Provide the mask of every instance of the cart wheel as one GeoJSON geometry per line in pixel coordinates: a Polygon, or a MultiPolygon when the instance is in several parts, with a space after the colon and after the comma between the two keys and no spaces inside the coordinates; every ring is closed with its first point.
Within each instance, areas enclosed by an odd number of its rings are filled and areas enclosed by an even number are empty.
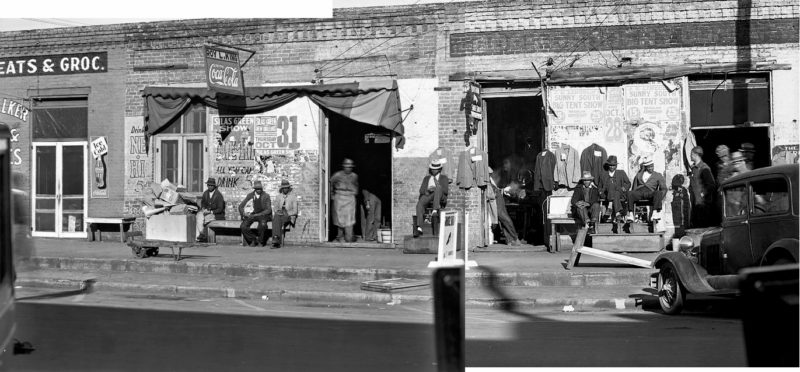
{"type": "Polygon", "coordinates": [[[669,315],[675,315],[681,312],[685,303],[686,292],[681,283],[676,270],[672,263],[666,262],[660,269],[658,277],[658,296],[660,305],[663,311],[669,315]]]}
{"type": "Polygon", "coordinates": [[[148,249],[144,247],[138,248],[136,255],[139,258],[146,258],[147,256],[148,249]]]}
{"type": "Polygon", "coordinates": [[[153,257],[157,256],[159,252],[159,248],[157,247],[153,248],[148,249],[147,255],[153,257]]]}

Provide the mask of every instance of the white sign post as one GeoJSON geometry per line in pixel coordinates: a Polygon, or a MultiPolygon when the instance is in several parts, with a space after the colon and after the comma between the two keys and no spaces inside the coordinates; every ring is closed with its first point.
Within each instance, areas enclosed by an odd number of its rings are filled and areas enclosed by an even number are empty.
{"type": "Polygon", "coordinates": [[[457,258],[458,242],[458,233],[459,211],[440,211],[439,227],[439,240],[437,257],[437,261],[431,261],[428,265],[429,268],[434,268],[446,266],[465,266],[465,269],[478,266],[476,262],[468,260],[468,249],[469,245],[468,240],[468,214],[465,215],[463,247],[464,253],[464,259],[457,258]]]}

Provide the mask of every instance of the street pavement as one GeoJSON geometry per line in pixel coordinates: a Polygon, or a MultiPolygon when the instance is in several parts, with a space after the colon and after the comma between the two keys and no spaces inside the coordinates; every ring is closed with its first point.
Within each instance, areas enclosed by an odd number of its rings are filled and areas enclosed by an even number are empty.
{"type": "MultiPolygon", "coordinates": [[[[136,292],[213,297],[226,297],[280,300],[314,300],[370,303],[427,302],[431,300],[430,286],[384,293],[361,290],[361,282],[392,278],[405,278],[426,283],[430,281],[431,269],[426,268],[435,255],[428,254],[404,254],[399,249],[288,245],[280,249],[270,249],[266,247],[245,247],[232,243],[184,249],[182,260],[175,262],[169,248],[161,248],[158,256],[142,259],[134,257],[128,246],[118,241],[88,242],[82,240],[36,238],[32,258],[19,267],[17,285],[23,287],[78,288],[86,279],[93,279],[95,290],[136,292]]],[[[632,309],[653,298],[653,291],[647,288],[652,270],[620,264],[584,255],[579,265],[570,270],[565,269],[570,252],[549,253],[540,247],[524,246],[521,250],[505,249],[501,246],[470,253],[469,258],[480,265],[466,272],[466,299],[468,306],[497,306],[512,299],[520,307],[561,307],[570,305],[578,309],[632,309]]],[[[656,254],[636,254],[637,258],[652,259],[656,254]]]]}

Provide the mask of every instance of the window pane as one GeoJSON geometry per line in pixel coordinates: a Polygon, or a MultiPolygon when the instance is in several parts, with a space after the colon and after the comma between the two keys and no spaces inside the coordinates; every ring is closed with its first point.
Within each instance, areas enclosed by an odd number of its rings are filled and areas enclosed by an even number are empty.
{"type": "Polygon", "coordinates": [[[203,142],[202,138],[197,140],[187,140],[187,172],[186,183],[187,191],[192,192],[202,192],[203,162],[203,142]]]}
{"type": "Polygon", "coordinates": [[[178,117],[166,126],[166,128],[161,132],[160,133],[168,134],[169,133],[173,133],[173,134],[182,132],[181,131],[181,119],[182,118],[178,117]]]}
{"type": "Polygon", "coordinates": [[[32,111],[32,137],[35,139],[47,139],[64,138],[87,139],[87,133],[88,111],[86,107],[65,107],[63,108],[34,108],[32,111]]]}
{"type": "Polygon", "coordinates": [[[183,115],[184,121],[184,133],[206,133],[206,107],[201,104],[195,104],[183,115]]]}
{"type": "Polygon", "coordinates": [[[168,140],[166,141],[161,141],[160,157],[161,171],[160,180],[167,179],[171,182],[174,183],[178,182],[178,171],[179,173],[178,165],[178,140],[168,140]]]}
{"type": "Polygon", "coordinates": [[[62,163],[63,167],[62,172],[62,192],[64,196],[74,195],[78,195],[82,196],[84,192],[84,185],[83,170],[84,172],[83,146],[64,146],[62,149],[62,163]]]}
{"type": "Polygon", "coordinates": [[[788,189],[788,185],[785,179],[779,178],[774,179],[764,180],[754,182],[751,184],[753,191],[754,202],[753,215],[759,215],[785,212],[789,210],[790,203],[788,189]]]}
{"type": "Polygon", "coordinates": [[[741,186],[735,187],[724,190],[725,200],[725,216],[728,217],[742,216],[746,214],[748,203],[748,199],[745,186],[741,186]]]}
{"type": "Polygon", "coordinates": [[[55,179],[56,171],[56,146],[48,146],[44,147],[36,147],[36,195],[56,195],[56,183],[55,179]]]}
{"type": "Polygon", "coordinates": [[[716,79],[710,76],[692,78],[690,82],[691,127],[698,127],[741,124],[750,121],[757,123],[771,123],[769,80],[765,75],[751,75],[737,76],[726,79],[720,79],[718,74],[716,79]]]}

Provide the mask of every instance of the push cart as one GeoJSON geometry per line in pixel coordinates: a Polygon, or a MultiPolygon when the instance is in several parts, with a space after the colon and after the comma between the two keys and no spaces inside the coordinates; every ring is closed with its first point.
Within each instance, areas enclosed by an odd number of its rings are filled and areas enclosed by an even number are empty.
{"type": "Polygon", "coordinates": [[[156,257],[159,253],[159,247],[169,247],[176,262],[181,259],[182,251],[185,248],[211,246],[216,245],[216,243],[192,242],[182,242],[159,240],[134,240],[131,236],[126,243],[131,248],[133,255],[139,258],[156,257]],[[177,255],[175,255],[175,251],[177,248],[177,255]]]}

